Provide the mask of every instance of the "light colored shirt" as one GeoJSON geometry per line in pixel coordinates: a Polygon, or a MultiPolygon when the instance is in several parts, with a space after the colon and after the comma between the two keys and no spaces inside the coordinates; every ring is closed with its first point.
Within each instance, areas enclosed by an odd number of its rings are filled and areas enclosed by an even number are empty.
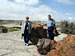
{"type": "Polygon", "coordinates": [[[48,20],[47,23],[47,27],[55,26],[55,21],[53,20],[48,20]]]}

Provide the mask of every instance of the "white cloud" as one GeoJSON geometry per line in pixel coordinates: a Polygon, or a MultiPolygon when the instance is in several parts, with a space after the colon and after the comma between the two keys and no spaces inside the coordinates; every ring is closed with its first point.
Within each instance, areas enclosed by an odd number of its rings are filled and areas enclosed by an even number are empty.
{"type": "Polygon", "coordinates": [[[65,13],[64,16],[65,16],[64,19],[70,22],[73,21],[71,22],[75,21],[75,16],[74,16],[70,13],[65,13]]]}
{"type": "Polygon", "coordinates": [[[26,1],[22,0],[15,0],[15,2],[20,3],[24,3],[26,1]]]}
{"type": "Polygon", "coordinates": [[[39,7],[34,9],[32,12],[32,16],[35,20],[36,17],[39,21],[40,20],[46,21],[47,19],[48,14],[51,14],[53,17],[55,15],[56,11],[49,7],[45,5],[43,5],[39,6],[39,7]]]}
{"type": "MultiPolygon", "coordinates": [[[[0,13],[1,11],[0,15],[2,16],[2,14],[4,18],[6,18],[6,14],[9,18],[8,14],[12,16],[10,17],[14,17],[16,15],[17,18],[18,14],[20,16],[21,14],[21,17],[25,15],[31,14],[32,7],[34,9],[32,5],[37,5],[39,2],[39,0],[0,0],[0,13]],[[14,16],[12,15],[13,13],[14,15],[14,16]],[[12,2],[12,3],[11,4],[11,2],[12,2]],[[15,2],[16,2],[16,3],[15,4],[15,2]]],[[[1,16],[0,18],[2,18],[1,16]]]]}
{"type": "MultiPolygon", "coordinates": [[[[47,15],[50,14],[51,14],[54,19],[58,21],[59,21],[66,18],[71,17],[70,15],[66,15],[70,13],[66,13],[66,14],[62,16],[62,14],[58,12],[57,11],[52,9],[53,8],[46,6],[48,5],[42,5],[44,4],[39,5],[40,3],[40,0],[0,0],[0,19],[15,19],[13,20],[17,19],[20,20],[26,16],[31,16],[32,19],[30,20],[39,20],[43,21],[41,20],[46,21],[47,19],[47,15]],[[38,6],[35,7],[34,5],[38,5],[38,6]],[[15,2],[16,2],[16,3],[15,4],[15,2]]],[[[73,18],[73,17],[72,16],[72,18],[73,18]]]]}
{"type": "MultiPolygon", "coordinates": [[[[13,18],[13,17],[18,18],[18,17],[21,18],[25,16],[29,15],[29,16],[32,16],[32,18],[37,18],[37,19],[32,19],[32,20],[44,20],[45,19],[46,20],[45,18],[48,18],[46,17],[50,13],[50,14],[53,14],[55,11],[48,7],[48,6],[45,5],[41,5],[36,7],[34,7],[34,3],[36,5],[38,4],[39,5],[40,2],[39,0],[36,0],[34,1],[34,0],[16,0],[16,2],[18,2],[16,3],[14,1],[12,3],[9,2],[10,0],[8,1],[8,0],[6,0],[5,1],[3,0],[3,1],[0,1],[0,3],[3,3],[0,5],[0,11],[1,12],[0,14],[3,18],[9,19],[10,17],[13,18]],[[25,4],[23,3],[25,1],[27,4],[25,4]],[[32,4],[33,6],[30,6],[32,4]],[[22,2],[23,4],[21,4],[22,2]],[[27,4],[29,4],[28,6],[27,4]],[[1,5],[3,5],[2,7],[1,5]],[[17,4],[17,3],[19,3],[17,4]],[[41,18],[41,19],[40,19],[41,18]]],[[[2,18],[0,17],[0,18],[2,18]]]]}
{"type": "Polygon", "coordinates": [[[26,0],[25,3],[25,4],[30,5],[35,5],[39,4],[39,0],[26,0]]]}
{"type": "Polygon", "coordinates": [[[39,4],[39,0],[14,0],[14,2],[16,2],[18,4],[22,4],[26,5],[31,6],[39,4]]]}

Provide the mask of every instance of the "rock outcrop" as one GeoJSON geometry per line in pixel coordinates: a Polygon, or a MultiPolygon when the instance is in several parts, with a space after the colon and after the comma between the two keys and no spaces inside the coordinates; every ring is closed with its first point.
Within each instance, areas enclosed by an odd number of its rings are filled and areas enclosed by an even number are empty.
{"type": "Polygon", "coordinates": [[[63,41],[60,41],[55,44],[55,49],[53,49],[49,52],[48,52],[47,56],[75,56],[75,35],[67,35],[67,37],[65,37],[63,41]]]}
{"type": "Polygon", "coordinates": [[[42,28],[44,27],[43,26],[39,24],[35,24],[35,26],[33,23],[31,34],[31,38],[30,39],[31,41],[34,45],[37,44],[38,40],[42,38],[47,38],[47,30],[42,28]]]}

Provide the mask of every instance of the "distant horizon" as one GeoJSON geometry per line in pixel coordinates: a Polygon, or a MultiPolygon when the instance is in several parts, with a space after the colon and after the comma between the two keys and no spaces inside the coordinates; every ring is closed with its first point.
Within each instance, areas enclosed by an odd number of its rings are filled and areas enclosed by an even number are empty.
{"type": "MultiPolygon", "coordinates": [[[[9,19],[5,20],[0,20],[1,21],[24,21],[22,20],[16,20],[18,19],[12,20],[7,20],[9,19]]],[[[75,21],[74,21],[62,20],[58,21],[54,20],[57,22],[66,21],[71,22],[75,22],[75,21]]],[[[39,21],[42,22],[47,22],[47,21],[35,20],[29,20],[32,21],[37,21],[35,22],[39,21]]]]}

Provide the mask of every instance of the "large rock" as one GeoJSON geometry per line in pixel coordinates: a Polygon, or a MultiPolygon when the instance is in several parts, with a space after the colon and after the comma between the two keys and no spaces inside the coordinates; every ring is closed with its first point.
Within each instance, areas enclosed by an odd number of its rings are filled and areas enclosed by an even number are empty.
{"type": "Polygon", "coordinates": [[[38,24],[31,26],[33,27],[31,33],[31,38],[30,39],[33,44],[37,44],[38,40],[42,38],[47,38],[47,30],[42,28],[44,27],[43,26],[38,24]]]}
{"type": "Polygon", "coordinates": [[[4,26],[0,26],[0,33],[7,33],[8,31],[8,29],[4,26]]]}
{"type": "Polygon", "coordinates": [[[43,55],[46,55],[50,50],[50,44],[51,40],[50,39],[42,38],[41,40],[40,38],[37,44],[38,52],[43,55]]]}
{"type": "Polygon", "coordinates": [[[39,40],[37,45],[38,51],[40,54],[45,55],[51,50],[55,48],[56,41],[45,38],[43,38],[39,40]]]}

